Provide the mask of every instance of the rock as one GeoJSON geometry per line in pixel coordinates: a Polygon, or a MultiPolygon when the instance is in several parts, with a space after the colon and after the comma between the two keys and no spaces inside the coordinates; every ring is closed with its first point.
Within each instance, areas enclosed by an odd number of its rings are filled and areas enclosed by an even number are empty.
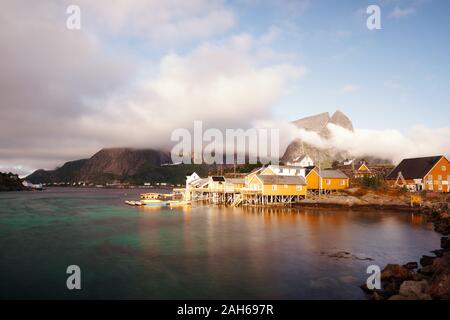
{"type": "Polygon", "coordinates": [[[386,299],[396,294],[398,294],[399,289],[402,282],[402,280],[391,279],[389,282],[384,282],[383,285],[383,290],[379,291],[380,294],[386,299]]]}
{"type": "Polygon", "coordinates": [[[450,248],[450,238],[448,237],[442,237],[441,240],[441,248],[445,250],[449,250],[450,248]]]}
{"type": "Polygon", "coordinates": [[[423,281],[404,281],[401,285],[399,291],[399,295],[416,299],[423,300],[430,300],[431,296],[427,293],[429,286],[428,282],[425,280],[421,280],[423,281]]]}
{"type": "Polygon", "coordinates": [[[386,299],[380,294],[376,291],[373,294],[372,299],[377,301],[384,300],[386,299]]]}
{"type": "Polygon", "coordinates": [[[427,265],[429,266],[426,266],[421,269],[420,268],[418,272],[424,275],[428,275],[428,276],[433,274],[434,270],[432,265],[427,265]]]}
{"type": "Polygon", "coordinates": [[[430,252],[436,255],[436,257],[442,257],[444,253],[444,250],[443,249],[440,249],[436,250],[430,252]]]}
{"type": "Polygon", "coordinates": [[[450,220],[448,219],[442,219],[434,222],[434,230],[444,235],[448,235],[450,232],[450,220]]]}
{"type": "Polygon", "coordinates": [[[433,283],[431,284],[430,293],[433,299],[439,299],[450,300],[450,275],[446,274],[444,275],[439,277],[433,280],[433,283]]]}
{"type": "Polygon", "coordinates": [[[416,262],[409,262],[404,265],[402,266],[410,270],[417,269],[418,267],[418,263],[416,262]]]}
{"type": "Polygon", "coordinates": [[[440,258],[436,258],[432,266],[432,270],[435,274],[435,276],[438,276],[444,274],[450,274],[450,251],[446,251],[448,252],[444,252],[443,256],[440,258]]]}
{"type": "Polygon", "coordinates": [[[395,295],[391,296],[388,300],[416,300],[415,298],[403,296],[401,295],[395,295]]]}
{"type": "Polygon", "coordinates": [[[433,257],[424,255],[420,260],[420,264],[424,267],[427,266],[432,265],[434,261],[436,258],[437,257],[433,257]]]}
{"type": "Polygon", "coordinates": [[[426,276],[420,273],[413,273],[412,280],[415,281],[420,281],[427,278],[426,276]]]}
{"type": "Polygon", "coordinates": [[[366,283],[365,283],[361,285],[360,284],[360,288],[367,294],[373,294],[374,292],[375,291],[368,288],[366,283]]]}
{"type": "Polygon", "coordinates": [[[388,264],[383,270],[381,273],[381,280],[389,280],[393,279],[400,280],[405,280],[409,279],[413,276],[412,275],[411,271],[404,267],[397,264],[388,264]]]}
{"type": "Polygon", "coordinates": [[[329,122],[336,125],[346,129],[350,131],[354,131],[354,128],[352,123],[350,119],[343,113],[339,110],[337,110],[332,116],[329,122]]]}

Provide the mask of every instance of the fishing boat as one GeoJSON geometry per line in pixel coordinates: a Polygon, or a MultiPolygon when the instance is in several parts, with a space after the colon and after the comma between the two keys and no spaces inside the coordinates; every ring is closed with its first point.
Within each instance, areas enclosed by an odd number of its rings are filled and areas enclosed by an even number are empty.
{"type": "Polygon", "coordinates": [[[141,206],[144,204],[140,201],[125,201],[125,203],[131,206],[141,206]]]}
{"type": "Polygon", "coordinates": [[[143,205],[150,206],[167,206],[168,202],[164,199],[165,195],[160,194],[156,193],[144,193],[140,195],[140,201],[143,205]]]}

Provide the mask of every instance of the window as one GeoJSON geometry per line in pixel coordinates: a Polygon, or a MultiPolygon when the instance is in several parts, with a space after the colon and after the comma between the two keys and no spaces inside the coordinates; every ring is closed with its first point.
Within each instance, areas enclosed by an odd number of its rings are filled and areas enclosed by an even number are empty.
{"type": "Polygon", "coordinates": [[[440,186],[439,184],[438,189],[438,190],[442,190],[443,189],[441,184],[440,186]]]}
{"type": "Polygon", "coordinates": [[[429,175],[428,178],[428,180],[433,180],[433,176],[431,175],[429,175]]]}
{"type": "Polygon", "coordinates": [[[438,180],[442,180],[442,175],[438,175],[438,180]]]}
{"type": "Polygon", "coordinates": [[[341,181],[341,185],[344,186],[346,185],[346,183],[345,179],[342,179],[341,181]]]}
{"type": "Polygon", "coordinates": [[[284,188],[287,189],[288,187],[287,183],[286,185],[285,183],[284,188]]]}
{"type": "Polygon", "coordinates": [[[447,176],[447,181],[450,181],[450,175],[447,176]]]}
{"type": "Polygon", "coordinates": [[[331,180],[330,179],[326,179],[326,185],[331,185],[331,180]]]}
{"type": "Polygon", "coordinates": [[[296,190],[298,191],[302,191],[302,187],[303,189],[302,185],[296,185],[296,190]]]}
{"type": "Polygon", "coordinates": [[[429,186],[429,190],[433,190],[433,185],[431,183],[429,186]]]}
{"type": "Polygon", "coordinates": [[[277,190],[277,185],[272,185],[272,190],[277,190]]]}
{"type": "Polygon", "coordinates": [[[444,164],[441,168],[442,171],[446,171],[446,167],[444,164]]]}

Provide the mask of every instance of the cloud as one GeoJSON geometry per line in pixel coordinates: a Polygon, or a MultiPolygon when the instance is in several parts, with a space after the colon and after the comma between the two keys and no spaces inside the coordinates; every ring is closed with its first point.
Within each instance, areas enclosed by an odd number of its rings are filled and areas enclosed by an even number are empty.
{"type": "MultiPolygon", "coordinates": [[[[269,116],[272,105],[285,91],[291,80],[301,77],[305,70],[304,66],[279,61],[275,51],[270,60],[260,54],[265,45],[276,37],[276,29],[270,30],[266,37],[260,39],[244,33],[222,37],[220,41],[203,40],[232,26],[211,18],[218,12],[233,13],[222,1],[196,1],[171,8],[165,1],[100,2],[80,1],[82,13],[82,30],[70,32],[66,27],[65,2],[43,1],[38,3],[18,0],[2,4],[0,38],[0,94],[2,101],[0,112],[0,136],[7,137],[0,140],[0,164],[5,168],[52,168],[66,161],[86,157],[104,147],[125,146],[154,147],[167,146],[171,131],[179,127],[191,128],[194,120],[202,120],[210,126],[227,127],[251,126],[252,120],[269,116]],[[202,41],[179,50],[172,50],[151,59],[115,48],[118,43],[109,41],[114,32],[124,33],[129,28],[131,38],[156,39],[160,36],[175,41],[179,35],[202,41]],[[157,20],[148,21],[147,15],[152,15],[157,20]],[[195,22],[204,21],[197,30],[195,22]]],[[[127,50],[134,46],[127,44],[127,50]]]]}
{"type": "Polygon", "coordinates": [[[78,4],[85,15],[91,26],[103,32],[117,36],[136,37],[158,46],[162,43],[176,43],[202,39],[221,34],[235,26],[236,20],[233,10],[220,0],[197,0],[193,1],[177,0],[166,1],[154,0],[133,0],[121,1],[99,0],[94,1],[88,0],[79,0],[78,4]]]}
{"type": "Polygon", "coordinates": [[[179,128],[191,128],[194,120],[202,120],[206,125],[217,128],[249,127],[254,120],[269,117],[272,104],[281,96],[290,80],[300,78],[304,73],[304,67],[290,64],[266,64],[255,59],[255,50],[253,38],[245,33],[230,39],[223,43],[205,43],[186,55],[171,53],[162,58],[155,74],[150,74],[137,85],[124,94],[114,95],[103,101],[95,102],[103,107],[99,113],[91,113],[80,119],[79,126],[84,131],[100,131],[106,138],[104,142],[112,141],[116,144],[130,144],[134,146],[145,146],[160,147],[165,146],[172,130],[179,128]],[[158,138],[149,139],[150,135],[158,138]]]}
{"type": "Polygon", "coordinates": [[[423,126],[415,126],[409,134],[404,134],[397,130],[377,130],[357,129],[353,132],[329,123],[330,139],[325,139],[321,137],[316,133],[307,131],[298,128],[295,136],[321,149],[328,148],[334,148],[338,150],[346,151],[356,157],[372,156],[397,162],[404,158],[413,157],[437,155],[450,155],[450,128],[430,128],[423,126]]]}

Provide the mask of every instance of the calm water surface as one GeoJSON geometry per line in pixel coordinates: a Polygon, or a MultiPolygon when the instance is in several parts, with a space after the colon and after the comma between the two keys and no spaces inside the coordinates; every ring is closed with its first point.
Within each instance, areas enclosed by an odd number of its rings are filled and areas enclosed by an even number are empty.
{"type": "Polygon", "coordinates": [[[198,206],[190,209],[157,209],[128,207],[122,203],[126,199],[138,199],[139,190],[61,189],[54,188],[41,192],[0,193],[0,299],[26,298],[149,299],[230,299],[363,299],[364,295],[357,285],[365,282],[367,266],[372,264],[403,263],[417,261],[420,256],[439,247],[439,235],[418,215],[402,212],[357,211],[324,209],[270,210],[198,206]],[[66,267],[72,264],[80,265],[82,272],[82,291],[70,291],[66,289],[66,267]],[[337,258],[332,256],[341,250],[351,253],[353,258],[337,258]]]}

